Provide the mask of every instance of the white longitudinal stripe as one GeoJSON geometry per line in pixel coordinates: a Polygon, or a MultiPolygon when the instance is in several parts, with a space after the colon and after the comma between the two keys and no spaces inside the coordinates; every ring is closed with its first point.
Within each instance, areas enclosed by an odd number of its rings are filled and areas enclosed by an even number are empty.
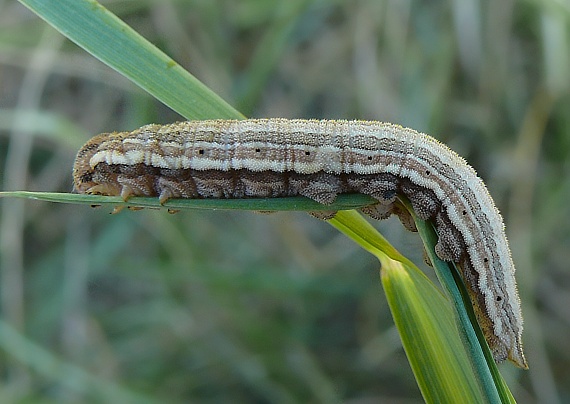
{"type": "Polygon", "coordinates": [[[96,151],[91,155],[88,164],[94,171],[99,163],[111,165],[132,165],[141,164],[158,168],[224,171],[245,170],[252,172],[292,172],[303,175],[310,175],[322,172],[334,175],[345,174],[374,175],[388,173],[400,178],[406,178],[419,187],[431,190],[443,208],[453,227],[461,234],[467,255],[478,276],[476,290],[482,294],[485,312],[491,322],[494,335],[503,345],[510,359],[520,366],[526,366],[521,346],[522,318],[514,275],[515,271],[501,217],[483,182],[464,160],[440,142],[424,134],[395,125],[377,122],[262,119],[258,120],[230,121],[225,120],[184,122],[168,125],[148,125],[130,133],[125,132],[101,138],[96,151]]]}

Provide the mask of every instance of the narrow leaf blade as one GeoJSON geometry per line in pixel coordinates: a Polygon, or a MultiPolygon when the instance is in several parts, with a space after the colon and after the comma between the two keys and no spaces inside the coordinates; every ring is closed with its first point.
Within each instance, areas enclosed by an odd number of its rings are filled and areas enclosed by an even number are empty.
{"type": "Polygon", "coordinates": [[[189,119],[244,119],[242,115],[177,63],[144,38],[98,2],[93,0],[60,0],[56,1],[36,0],[19,0],[25,5],[68,38],[100,60],[128,78],[174,110],[189,119]]]}

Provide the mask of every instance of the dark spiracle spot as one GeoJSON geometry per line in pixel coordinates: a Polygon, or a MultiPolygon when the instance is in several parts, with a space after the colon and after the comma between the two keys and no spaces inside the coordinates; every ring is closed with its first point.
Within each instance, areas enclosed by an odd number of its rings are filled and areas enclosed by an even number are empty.
{"type": "Polygon", "coordinates": [[[201,155],[205,154],[204,153],[204,150],[202,149],[201,149],[197,152],[201,155]]]}
{"type": "Polygon", "coordinates": [[[305,151],[305,155],[308,156],[310,155],[310,151],[305,151]]]}
{"type": "Polygon", "coordinates": [[[497,302],[499,302],[503,299],[502,298],[501,296],[497,296],[496,299],[497,302]]]}
{"type": "Polygon", "coordinates": [[[426,169],[425,174],[429,176],[431,173],[428,169],[427,171],[426,169]]]}
{"type": "Polygon", "coordinates": [[[463,210],[462,213],[462,215],[466,215],[467,214],[466,210],[463,210]]]}
{"type": "Polygon", "coordinates": [[[484,262],[487,263],[489,262],[488,258],[484,258],[484,262]]]}
{"type": "Polygon", "coordinates": [[[259,153],[261,151],[260,148],[256,148],[255,151],[257,153],[259,153]]]}
{"type": "Polygon", "coordinates": [[[367,160],[368,158],[368,161],[370,161],[372,160],[372,156],[368,156],[367,160]]]}

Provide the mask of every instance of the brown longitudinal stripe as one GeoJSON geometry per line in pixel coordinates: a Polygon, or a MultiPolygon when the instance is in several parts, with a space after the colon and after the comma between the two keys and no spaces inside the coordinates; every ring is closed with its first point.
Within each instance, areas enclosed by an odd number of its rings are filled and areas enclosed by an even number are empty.
{"type": "Polygon", "coordinates": [[[225,198],[270,197],[302,195],[324,204],[331,204],[339,193],[358,192],[373,196],[379,202],[361,210],[378,220],[396,212],[407,228],[414,230],[414,224],[396,200],[397,193],[407,196],[419,217],[433,220],[438,232],[437,255],[445,260],[457,262],[461,267],[477,315],[496,360],[509,359],[521,367],[526,367],[521,341],[522,319],[514,275],[515,271],[501,217],[483,182],[462,158],[432,137],[395,125],[377,122],[357,121],[262,119],[241,121],[223,120],[181,122],[169,125],[148,125],[134,131],[98,135],[90,140],[78,153],[74,168],[74,187],[77,192],[121,196],[125,199],[133,195],[159,196],[161,203],[170,198],[225,198]]]}

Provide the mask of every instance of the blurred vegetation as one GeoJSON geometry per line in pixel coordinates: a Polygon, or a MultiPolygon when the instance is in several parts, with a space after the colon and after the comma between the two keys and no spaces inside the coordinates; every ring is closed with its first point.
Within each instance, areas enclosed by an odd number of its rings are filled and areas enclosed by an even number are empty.
{"type": "MultiPolygon", "coordinates": [[[[404,354],[379,283],[377,261],[327,225],[302,213],[190,212],[174,215],[149,210],[108,215],[109,210],[4,199],[0,206],[0,365],[2,402],[121,402],[151,400],[174,402],[421,402],[421,397],[404,354]]],[[[287,0],[102,1],[106,6],[242,112],[250,117],[356,118],[391,121],[429,133],[450,145],[478,170],[504,214],[515,261],[526,326],[524,337],[530,370],[525,372],[506,364],[500,368],[518,402],[562,403],[569,397],[570,275],[570,211],[566,205],[570,195],[570,4],[566,1],[389,1],[287,0]]],[[[69,192],[74,151],[89,137],[99,132],[132,129],[150,122],[167,123],[181,118],[66,39],[18,3],[0,0],[0,188],[69,192]]],[[[392,220],[375,224],[408,256],[422,263],[420,240],[392,220]]]]}

